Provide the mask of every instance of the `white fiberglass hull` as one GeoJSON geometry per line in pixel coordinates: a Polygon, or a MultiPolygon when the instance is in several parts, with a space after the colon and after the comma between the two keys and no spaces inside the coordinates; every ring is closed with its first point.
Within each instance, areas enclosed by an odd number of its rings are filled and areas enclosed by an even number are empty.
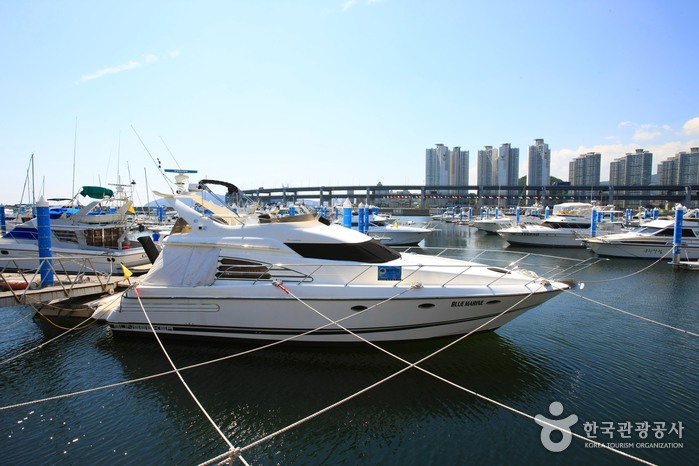
{"type": "Polygon", "coordinates": [[[542,230],[528,230],[516,231],[500,230],[496,232],[509,243],[515,245],[537,246],[546,247],[584,247],[583,240],[573,232],[565,232],[558,229],[551,229],[548,231],[542,230]]]}
{"type": "MultiPolygon", "coordinates": [[[[586,242],[587,247],[599,256],[608,257],[638,258],[647,259],[661,259],[663,256],[668,259],[672,259],[672,241],[655,243],[646,241],[634,243],[630,241],[602,241],[596,240],[586,242]]],[[[691,244],[686,244],[681,247],[681,260],[699,260],[699,243],[695,243],[691,244]]]]}
{"type": "MultiPolygon", "coordinates": [[[[137,248],[118,251],[101,252],[94,250],[87,250],[67,248],[52,248],[52,262],[54,270],[59,273],[64,272],[76,273],[81,272],[89,274],[97,272],[104,273],[113,273],[119,275],[123,273],[120,263],[129,268],[147,264],[149,260],[143,248],[137,248]]],[[[0,260],[0,269],[14,270],[18,268],[25,269],[37,269],[40,264],[38,248],[30,244],[2,244],[0,248],[3,252],[3,258],[20,259],[16,261],[0,260]]]]}
{"type": "MultiPolygon", "coordinates": [[[[510,308],[508,312],[478,330],[493,330],[558,294],[562,290],[536,283],[520,287],[521,294],[502,294],[495,285],[488,292],[461,290],[438,288],[410,289],[401,296],[370,308],[404,290],[394,288],[381,292],[372,287],[328,286],[319,291],[325,296],[337,295],[336,298],[318,296],[318,291],[303,285],[288,285],[291,292],[302,299],[303,303],[271,284],[246,286],[236,291],[237,297],[225,296],[224,288],[214,287],[191,296],[192,289],[166,290],[170,296],[163,297],[163,288],[139,286],[138,290],[143,306],[160,336],[268,341],[277,341],[299,335],[291,341],[307,343],[340,344],[358,343],[362,341],[314,312],[309,306],[335,321],[343,320],[339,323],[371,342],[383,342],[417,340],[469,333],[510,308]],[[372,296],[374,299],[359,299],[355,296],[372,296]]],[[[118,310],[112,312],[107,319],[113,332],[149,336],[152,332],[133,290],[129,290],[118,310]]]]}
{"type": "Polygon", "coordinates": [[[405,246],[416,245],[421,241],[430,235],[431,231],[427,230],[420,231],[400,230],[395,229],[389,230],[371,230],[371,228],[367,234],[375,238],[385,245],[394,246],[405,246]]]}

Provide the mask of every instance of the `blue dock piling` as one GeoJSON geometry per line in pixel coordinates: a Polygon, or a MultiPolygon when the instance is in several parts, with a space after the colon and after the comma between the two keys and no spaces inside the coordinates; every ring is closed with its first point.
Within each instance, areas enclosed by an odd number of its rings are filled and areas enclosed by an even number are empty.
{"type": "Polygon", "coordinates": [[[40,267],[41,286],[48,286],[53,285],[53,280],[52,263],[50,218],[49,211],[49,204],[42,195],[36,205],[37,209],[37,219],[38,241],[39,256],[42,261],[40,267]]]}
{"type": "Polygon", "coordinates": [[[343,227],[351,229],[352,219],[351,220],[352,214],[352,207],[351,203],[348,198],[344,201],[343,206],[343,227]]]}
{"type": "Polygon", "coordinates": [[[684,210],[678,205],[675,212],[675,219],[673,241],[673,258],[672,265],[679,266],[681,255],[682,231],[684,210]]]}

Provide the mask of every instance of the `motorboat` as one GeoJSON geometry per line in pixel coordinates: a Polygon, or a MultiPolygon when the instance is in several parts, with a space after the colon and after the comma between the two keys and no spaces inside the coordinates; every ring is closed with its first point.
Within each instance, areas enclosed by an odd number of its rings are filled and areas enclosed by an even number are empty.
{"type": "MultiPolygon", "coordinates": [[[[654,259],[659,259],[664,256],[671,258],[673,246],[675,220],[658,219],[650,221],[629,232],[608,235],[603,237],[589,238],[585,240],[585,245],[597,255],[605,257],[616,257],[654,259]]],[[[683,218],[682,233],[682,242],[680,248],[682,259],[693,260],[699,259],[699,219],[686,214],[683,218]]]]}
{"type": "Polygon", "coordinates": [[[356,334],[372,342],[410,341],[496,329],[576,284],[543,277],[531,271],[494,267],[476,262],[423,254],[401,253],[358,231],[332,224],[324,218],[308,214],[281,217],[245,216],[225,211],[202,198],[200,212],[188,206],[182,200],[195,198],[196,193],[184,191],[170,195],[156,193],[167,200],[179,216],[178,223],[163,243],[163,249],[150,270],[138,284],[124,292],[117,306],[105,313],[105,319],[115,335],[152,336],[151,324],[161,337],[274,341],[290,338],[302,343],[343,344],[358,342],[356,334]]]}
{"type": "MultiPolygon", "coordinates": [[[[56,271],[92,273],[123,273],[120,263],[129,268],[149,264],[149,258],[142,247],[133,246],[126,238],[130,227],[127,221],[127,213],[132,206],[131,201],[124,197],[113,197],[113,190],[97,187],[83,187],[81,193],[97,199],[80,208],[72,207],[55,207],[49,209],[51,234],[51,251],[56,271]]],[[[0,269],[9,270],[19,267],[30,269],[39,267],[38,228],[38,220],[34,218],[16,226],[0,238],[0,269]],[[3,259],[4,257],[23,260],[13,263],[3,259]]]]}
{"type": "MultiPolygon", "coordinates": [[[[554,206],[552,215],[537,225],[522,225],[501,229],[496,232],[509,243],[515,245],[552,247],[584,247],[584,239],[591,235],[585,234],[591,229],[592,221],[593,204],[585,203],[565,203],[554,206]]],[[[602,219],[596,223],[596,234],[603,235],[621,231],[625,224],[619,220],[614,220],[612,216],[614,206],[609,206],[595,211],[596,215],[601,211],[602,219]]]]}
{"type": "Polygon", "coordinates": [[[516,215],[510,215],[510,216],[499,214],[497,216],[493,216],[471,220],[471,223],[474,227],[489,234],[498,234],[498,230],[506,228],[515,227],[520,225],[524,227],[532,225],[538,225],[542,223],[541,217],[534,212],[538,211],[533,207],[517,207],[521,212],[522,210],[518,224],[516,215]]]}
{"type": "Polygon", "coordinates": [[[391,225],[370,225],[366,234],[377,239],[383,244],[391,246],[407,246],[418,245],[421,241],[430,236],[434,229],[413,225],[403,225],[396,221],[391,225]]]}

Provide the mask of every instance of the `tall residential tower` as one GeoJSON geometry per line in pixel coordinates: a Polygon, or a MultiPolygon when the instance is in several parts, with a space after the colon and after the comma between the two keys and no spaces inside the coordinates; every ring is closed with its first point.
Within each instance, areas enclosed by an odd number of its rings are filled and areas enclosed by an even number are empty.
{"type": "Polygon", "coordinates": [[[528,172],[527,184],[530,185],[546,186],[550,185],[550,152],[548,144],[545,144],[543,139],[535,139],[535,145],[529,145],[528,172]]]}

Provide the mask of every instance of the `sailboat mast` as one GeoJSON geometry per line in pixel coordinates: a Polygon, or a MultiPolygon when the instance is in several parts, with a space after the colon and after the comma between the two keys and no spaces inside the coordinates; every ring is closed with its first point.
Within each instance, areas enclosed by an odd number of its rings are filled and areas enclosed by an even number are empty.
{"type": "Polygon", "coordinates": [[[71,205],[71,209],[75,208],[74,207],[77,196],[75,192],[75,181],[76,163],[77,141],[77,116],[76,118],[75,124],[74,139],[74,146],[73,169],[72,176],[71,205]]]}

